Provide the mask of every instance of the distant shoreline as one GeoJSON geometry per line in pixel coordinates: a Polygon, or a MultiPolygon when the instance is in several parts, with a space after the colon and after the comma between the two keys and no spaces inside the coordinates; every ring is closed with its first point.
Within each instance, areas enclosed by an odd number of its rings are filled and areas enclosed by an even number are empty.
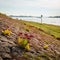
{"type": "MultiPolygon", "coordinates": [[[[19,15],[21,16],[10,15],[10,17],[31,17],[38,18],[42,18],[39,16],[27,16],[19,15]]],[[[48,18],[60,18],[60,16],[47,16],[49,17],[45,17],[48,18]]]]}
{"type": "MultiPolygon", "coordinates": [[[[50,24],[55,25],[56,25],[60,26],[60,18],[55,18],[43,17],[42,20],[43,18],[42,23],[50,24]]],[[[15,19],[28,21],[32,21],[41,23],[41,18],[32,17],[28,17],[27,15],[27,17],[25,16],[21,17],[23,16],[19,16],[15,17],[16,16],[12,17],[14,16],[9,16],[15,19]]]]}

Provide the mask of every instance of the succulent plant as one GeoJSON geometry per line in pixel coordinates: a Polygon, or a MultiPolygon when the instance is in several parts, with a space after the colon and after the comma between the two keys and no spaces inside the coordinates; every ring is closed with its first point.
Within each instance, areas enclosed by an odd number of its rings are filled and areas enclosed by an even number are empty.
{"type": "Polygon", "coordinates": [[[30,48],[29,44],[27,39],[25,39],[18,37],[17,39],[17,43],[20,47],[26,49],[24,50],[29,50],[30,48]]]}
{"type": "Polygon", "coordinates": [[[46,49],[48,48],[48,45],[44,45],[43,48],[46,49]]]}
{"type": "Polygon", "coordinates": [[[2,30],[2,34],[5,35],[9,35],[10,37],[11,31],[8,29],[4,30],[2,30]]]}

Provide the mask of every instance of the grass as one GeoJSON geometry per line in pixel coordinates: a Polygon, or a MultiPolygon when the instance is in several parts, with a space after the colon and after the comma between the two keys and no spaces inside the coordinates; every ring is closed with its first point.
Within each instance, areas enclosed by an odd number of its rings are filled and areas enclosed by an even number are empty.
{"type": "Polygon", "coordinates": [[[20,20],[23,22],[28,25],[32,25],[33,26],[41,29],[46,33],[50,35],[55,37],[56,38],[60,38],[60,26],[53,25],[47,24],[43,24],[35,22],[33,22],[29,21],[31,22],[25,21],[20,20]]]}

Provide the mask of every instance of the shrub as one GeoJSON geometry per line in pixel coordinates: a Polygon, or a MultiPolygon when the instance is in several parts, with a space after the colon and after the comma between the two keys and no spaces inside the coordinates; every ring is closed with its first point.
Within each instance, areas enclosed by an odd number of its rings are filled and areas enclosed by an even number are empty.
{"type": "Polygon", "coordinates": [[[2,30],[2,34],[5,35],[9,35],[10,37],[11,31],[7,29],[6,30],[2,30]]]}

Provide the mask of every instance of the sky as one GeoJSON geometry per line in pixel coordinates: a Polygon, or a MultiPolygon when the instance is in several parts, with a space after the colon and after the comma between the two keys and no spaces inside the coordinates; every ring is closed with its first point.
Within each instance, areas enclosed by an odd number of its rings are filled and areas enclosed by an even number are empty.
{"type": "Polygon", "coordinates": [[[45,16],[58,16],[56,15],[60,16],[60,0],[0,0],[0,12],[3,13],[10,15],[20,15],[33,16],[40,16],[41,14],[45,16]]]}

